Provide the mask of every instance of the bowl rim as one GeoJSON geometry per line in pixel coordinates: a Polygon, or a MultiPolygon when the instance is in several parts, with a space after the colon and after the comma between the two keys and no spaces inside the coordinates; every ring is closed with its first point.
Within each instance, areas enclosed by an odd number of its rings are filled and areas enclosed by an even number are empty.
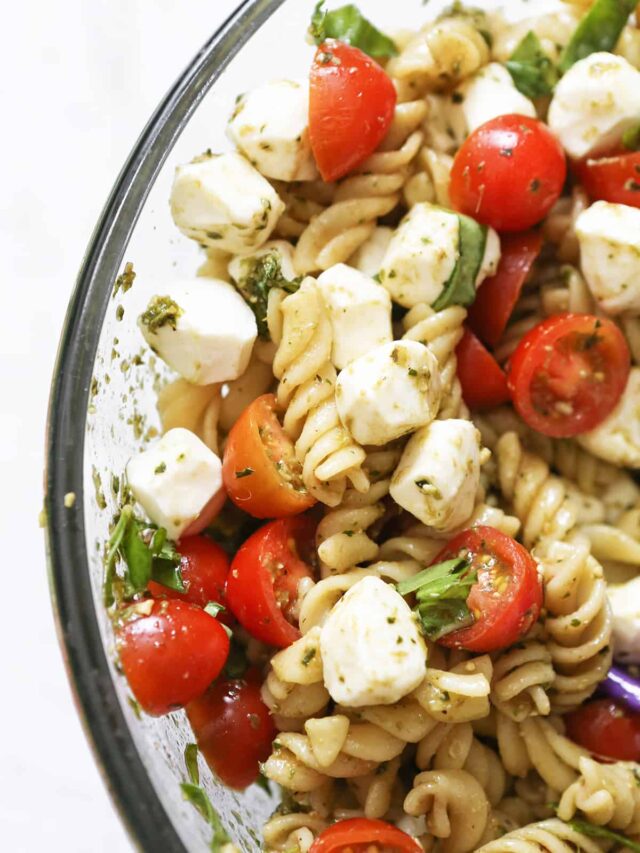
{"type": "Polygon", "coordinates": [[[210,87],[245,43],[285,0],[239,0],[238,6],[197,53],[173,85],[147,123],[116,180],[90,240],[72,294],[59,343],[49,399],[46,434],[44,498],[47,567],[57,633],[80,720],[111,798],[132,840],[143,850],[185,853],[185,847],[148,776],[117,698],[106,651],[102,642],[91,586],[84,521],[84,445],[86,418],[78,418],[78,412],[87,412],[97,347],[112,288],[136,222],[158,174],[184,127],[210,87]],[[73,506],[65,506],[65,494],[75,494],[73,506]]]}

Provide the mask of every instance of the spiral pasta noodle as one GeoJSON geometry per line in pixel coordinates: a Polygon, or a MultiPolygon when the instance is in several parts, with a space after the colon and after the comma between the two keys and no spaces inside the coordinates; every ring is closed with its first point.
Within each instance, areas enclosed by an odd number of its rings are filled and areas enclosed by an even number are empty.
{"type": "Polygon", "coordinates": [[[270,853],[283,853],[290,850],[296,850],[300,853],[307,853],[316,837],[327,826],[327,822],[320,815],[303,812],[294,812],[289,814],[275,814],[268,820],[263,829],[263,836],[266,850],[270,853]]]}
{"type": "Polygon", "coordinates": [[[536,639],[522,641],[516,646],[499,653],[493,663],[493,674],[491,696],[492,703],[503,713],[515,721],[519,721],[531,715],[547,716],[551,710],[551,705],[547,691],[555,677],[551,655],[545,643],[536,639]]]}
{"type": "Polygon", "coordinates": [[[157,406],[162,426],[163,432],[179,427],[187,429],[194,433],[212,450],[217,454],[219,445],[218,432],[218,423],[222,404],[220,384],[202,385],[195,385],[183,379],[177,379],[164,387],[159,393],[157,399],[157,406]]]}
{"type": "Polygon", "coordinates": [[[579,765],[580,777],[563,792],[558,808],[558,815],[561,819],[570,820],[577,812],[581,812],[589,822],[600,826],[605,825],[633,836],[640,832],[640,788],[638,784],[640,765],[632,763],[617,762],[612,764],[599,763],[590,758],[582,757],[579,765]]]}
{"type": "Polygon", "coordinates": [[[585,835],[559,819],[551,819],[527,825],[511,832],[478,848],[477,853],[579,853],[601,853],[602,847],[592,838],[585,835]]]}
{"type": "Polygon", "coordinates": [[[579,245],[575,231],[575,224],[578,217],[589,205],[589,198],[582,187],[576,186],[569,198],[564,198],[560,200],[545,221],[543,228],[544,238],[555,245],[558,260],[570,263],[576,263],[579,259],[579,245]]]}

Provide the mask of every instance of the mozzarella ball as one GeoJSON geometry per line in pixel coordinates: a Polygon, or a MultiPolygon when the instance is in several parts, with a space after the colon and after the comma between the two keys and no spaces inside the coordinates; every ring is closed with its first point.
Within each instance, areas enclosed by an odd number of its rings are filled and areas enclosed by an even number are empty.
{"type": "Polygon", "coordinates": [[[255,266],[256,261],[268,255],[273,255],[278,261],[282,276],[289,280],[295,279],[296,275],[293,263],[293,247],[289,242],[282,240],[274,240],[266,243],[258,250],[249,254],[234,257],[228,264],[228,272],[232,279],[241,289],[255,266]]]}
{"type": "Polygon", "coordinates": [[[585,448],[598,457],[619,466],[640,468],[640,367],[632,367],[626,387],[619,402],[613,411],[598,427],[577,437],[577,441],[585,448]]]}
{"type": "Polygon", "coordinates": [[[517,89],[508,70],[498,62],[492,62],[481,69],[456,88],[452,97],[450,120],[457,136],[468,135],[488,121],[501,115],[518,114],[536,119],[537,115],[534,103],[517,89]]]}
{"type": "Polygon", "coordinates": [[[613,642],[614,658],[624,664],[640,664],[640,575],[623,584],[615,585],[608,585],[607,591],[613,614],[613,642]]]}

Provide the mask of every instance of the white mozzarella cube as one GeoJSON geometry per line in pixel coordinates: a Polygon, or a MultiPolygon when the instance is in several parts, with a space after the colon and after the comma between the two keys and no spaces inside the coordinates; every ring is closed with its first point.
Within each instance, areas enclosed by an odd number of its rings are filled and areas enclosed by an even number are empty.
{"type": "Polygon", "coordinates": [[[336,405],[342,422],[357,442],[364,445],[383,445],[428,424],[436,417],[440,402],[442,388],[437,360],[428,347],[416,341],[402,340],[380,345],[349,364],[339,375],[336,388],[336,405]]]}
{"type": "Polygon", "coordinates": [[[501,248],[500,239],[496,231],[492,228],[488,226],[487,231],[485,247],[483,258],[475,282],[476,289],[480,286],[485,279],[494,275],[497,271],[501,257],[501,248]]]}
{"type": "Polygon", "coordinates": [[[456,529],[470,517],[473,509],[480,476],[480,434],[471,422],[459,419],[437,420],[412,435],[405,449],[391,481],[390,494],[397,504],[436,531],[447,532],[456,529]]]}
{"type": "Polygon", "coordinates": [[[371,235],[349,259],[349,265],[355,268],[364,274],[371,277],[379,273],[384,255],[387,249],[394,230],[386,226],[377,226],[371,235]]]}
{"type": "Polygon", "coordinates": [[[462,135],[460,131],[464,128],[464,135],[468,135],[488,121],[500,115],[515,114],[536,118],[537,114],[533,102],[517,89],[509,72],[503,65],[497,62],[492,62],[485,66],[456,88],[452,96],[452,105],[450,111],[449,120],[457,137],[462,135]]]}
{"type": "Polygon", "coordinates": [[[425,646],[409,606],[394,588],[377,577],[368,576],[356,583],[331,610],[321,630],[320,642],[325,686],[334,701],[346,707],[358,707],[381,704],[393,704],[416,688],[425,677],[427,655],[425,646]]]}
{"type": "Polygon", "coordinates": [[[594,455],[615,465],[640,469],[640,367],[633,367],[623,394],[615,409],[598,427],[577,437],[577,441],[594,455]]]}
{"type": "Polygon", "coordinates": [[[318,176],[310,144],[308,125],[308,81],[277,80],[267,83],[239,97],[228,126],[229,136],[263,176],[286,181],[312,180],[318,176]]]}
{"type": "Polygon", "coordinates": [[[257,334],[257,326],[254,314],[232,285],[219,280],[194,277],[193,279],[171,283],[150,301],[146,311],[139,317],[138,324],[147,343],[168,365],[185,379],[197,385],[203,385],[237,379],[246,369],[257,334]]]}
{"type": "Polygon", "coordinates": [[[582,272],[596,300],[603,310],[613,315],[626,311],[640,314],[640,210],[626,205],[598,201],[581,213],[577,219],[575,229],[580,243],[582,272]]]}
{"type": "Polygon", "coordinates": [[[171,195],[171,211],[175,224],[187,236],[206,246],[234,253],[246,253],[256,249],[267,240],[283,211],[285,206],[271,185],[244,157],[237,153],[206,154],[176,169],[171,195]]]}
{"type": "Polygon", "coordinates": [[[327,308],[333,332],[332,361],[339,370],[377,345],[391,341],[392,337],[391,318],[391,302],[388,292],[380,285],[364,274],[344,264],[337,264],[323,272],[317,279],[317,284],[327,308]]]}
{"type": "Polygon", "coordinates": [[[617,144],[626,130],[637,125],[640,114],[640,72],[622,57],[605,52],[596,52],[574,64],[566,73],[557,85],[549,108],[548,123],[551,130],[558,138],[569,156],[578,159],[590,154],[605,150],[617,144]]]}
{"type": "Polygon", "coordinates": [[[623,664],[640,664],[640,575],[625,583],[608,585],[607,591],[613,614],[613,643],[614,657],[623,664]]]}
{"type": "Polygon", "coordinates": [[[233,257],[229,263],[228,268],[229,275],[242,290],[244,284],[254,269],[257,261],[271,254],[279,265],[280,271],[283,277],[289,280],[295,279],[296,275],[293,263],[293,246],[285,240],[274,240],[266,243],[257,251],[247,255],[233,257]]]}
{"type": "Polygon", "coordinates": [[[127,480],[134,496],[154,523],[166,529],[169,537],[175,541],[191,527],[190,533],[196,531],[195,523],[202,518],[221,495],[223,501],[221,460],[193,433],[181,427],[170,430],[154,444],[129,460],[126,469],[127,480]]]}

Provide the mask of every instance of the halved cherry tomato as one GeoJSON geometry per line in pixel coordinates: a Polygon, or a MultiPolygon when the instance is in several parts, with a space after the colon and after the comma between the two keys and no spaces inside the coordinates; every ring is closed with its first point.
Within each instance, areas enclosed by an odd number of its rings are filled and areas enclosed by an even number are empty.
{"type": "Polygon", "coordinates": [[[519,298],[522,287],[542,246],[542,236],[538,232],[531,231],[521,234],[506,234],[501,237],[501,257],[496,274],[483,282],[477,292],[475,300],[469,309],[467,322],[478,338],[490,347],[495,347],[499,342],[509,319],[519,298]]]}
{"type": "Polygon", "coordinates": [[[396,101],[396,93],[390,78],[376,62],[357,48],[329,38],[316,51],[310,74],[309,121],[309,134],[312,150],[323,180],[332,181],[342,177],[361,163],[374,151],[385,136],[393,118],[396,101]]]}
{"type": "Polygon", "coordinates": [[[477,128],[466,140],[456,154],[451,174],[450,197],[454,208],[501,232],[523,231],[530,228],[544,218],[560,196],[566,176],[566,162],[562,146],[541,121],[521,115],[508,114],[496,117],[477,128]]]}
{"type": "Polygon", "coordinates": [[[265,761],[270,752],[271,744],[276,732],[269,710],[263,702],[260,695],[261,683],[260,673],[256,670],[249,670],[242,679],[223,680],[215,682],[206,692],[187,706],[187,715],[202,754],[214,773],[227,785],[236,789],[244,789],[256,780],[259,770],[259,762],[265,761]]]}
{"type": "Polygon", "coordinates": [[[255,399],[245,410],[230,431],[225,448],[223,462],[223,479],[228,495],[237,506],[252,516],[259,518],[276,518],[299,514],[316,502],[305,488],[301,478],[301,466],[295,455],[293,443],[280,424],[276,412],[276,400],[273,394],[266,394],[255,399]]]}
{"type": "Polygon", "coordinates": [[[477,570],[478,579],[471,589],[466,603],[475,619],[474,624],[447,634],[437,641],[442,645],[482,653],[502,649],[515,643],[524,636],[538,619],[543,602],[543,590],[535,561],[524,547],[513,539],[492,527],[479,525],[458,534],[443,550],[433,563],[438,563],[461,555],[470,561],[472,569],[477,570]]]}
{"type": "Polygon", "coordinates": [[[137,701],[148,714],[161,715],[180,708],[202,694],[222,670],[228,655],[230,643],[227,633],[218,621],[196,605],[176,600],[155,600],[149,599],[127,609],[122,615],[122,620],[116,631],[117,647],[122,668],[137,701]]]}
{"type": "Polygon", "coordinates": [[[270,522],[254,533],[241,547],[233,560],[226,587],[227,602],[233,614],[250,634],[265,643],[284,648],[299,638],[300,633],[293,623],[292,610],[296,602],[299,582],[304,577],[312,577],[311,564],[316,523],[308,517],[296,517],[270,522]]]}
{"type": "Polygon", "coordinates": [[[566,723],[568,736],[574,741],[596,755],[618,760],[640,762],[640,714],[631,712],[621,703],[608,699],[598,699],[583,706],[563,717],[566,723]]]}
{"type": "Polygon", "coordinates": [[[479,409],[501,405],[509,400],[509,393],[505,374],[494,358],[469,328],[465,328],[463,336],[456,349],[457,365],[457,374],[462,387],[462,394],[464,401],[470,409],[479,409]]]}
{"type": "Polygon", "coordinates": [[[587,314],[564,313],[552,316],[538,324],[524,336],[507,365],[507,379],[514,406],[525,422],[534,429],[548,436],[565,437],[581,434],[596,427],[612,412],[624,391],[630,370],[630,352],[624,336],[612,321],[587,314]]]}
{"type": "Polygon", "coordinates": [[[613,155],[597,159],[588,159],[574,163],[574,169],[585,189],[592,200],[602,200],[614,203],[619,203],[640,208],[640,151],[613,155]]]}
{"type": "Polygon", "coordinates": [[[351,850],[355,853],[364,853],[374,846],[379,849],[383,849],[386,853],[421,853],[422,847],[418,842],[406,833],[391,824],[381,820],[362,818],[353,818],[336,822],[323,831],[315,840],[308,853],[346,853],[351,850]]]}

